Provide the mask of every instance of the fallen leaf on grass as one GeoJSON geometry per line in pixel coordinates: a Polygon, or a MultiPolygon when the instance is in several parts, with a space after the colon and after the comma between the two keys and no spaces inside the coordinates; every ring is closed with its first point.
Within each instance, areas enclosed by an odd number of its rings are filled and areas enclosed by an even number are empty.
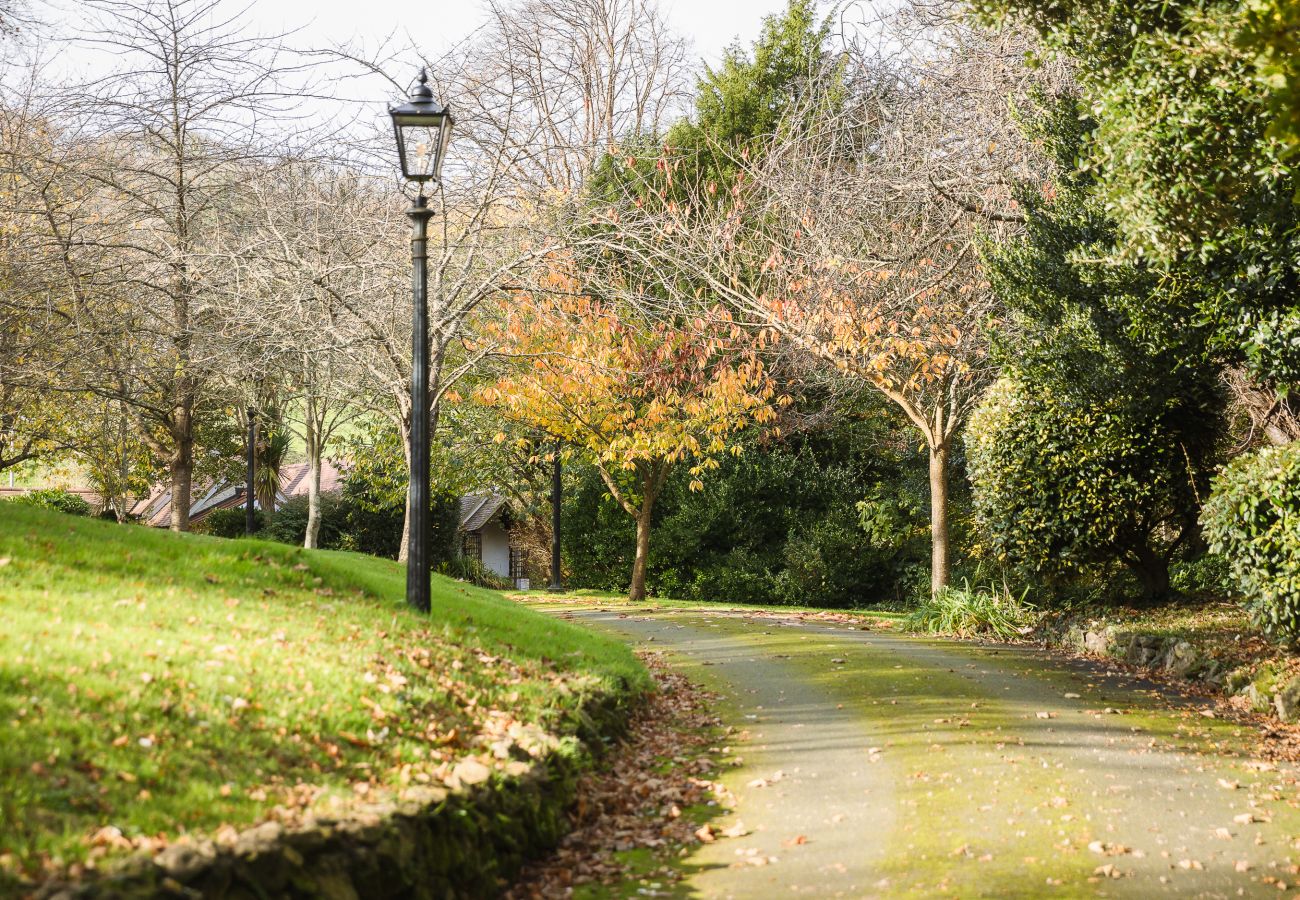
{"type": "Polygon", "coordinates": [[[694,832],[695,837],[702,843],[713,843],[715,838],[709,825],[705,824],[694,832]]]}

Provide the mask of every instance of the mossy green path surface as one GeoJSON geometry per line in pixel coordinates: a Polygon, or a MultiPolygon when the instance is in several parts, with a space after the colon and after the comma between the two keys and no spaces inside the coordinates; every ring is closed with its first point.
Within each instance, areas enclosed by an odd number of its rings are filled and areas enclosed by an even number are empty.
{"type": "Polygon", "coordinates": [[[647,649],[664,650],[694,677],[724,694],[723,717],[746,733],[730,750],[743,760],[724,777],[739,801],[734,815],[753,833],[703,846],[686,861],[688,897],[866,896],[1272,896],[1297,883],[1295,840],[1300,831],[1295,770],[1258,760],[1256,731],[1206,716],[1202,703],[1083,664],[1071,664],[1024,649],[916,639],[857,629],[729,613],[587,611],[563,613],[647,649]]]}

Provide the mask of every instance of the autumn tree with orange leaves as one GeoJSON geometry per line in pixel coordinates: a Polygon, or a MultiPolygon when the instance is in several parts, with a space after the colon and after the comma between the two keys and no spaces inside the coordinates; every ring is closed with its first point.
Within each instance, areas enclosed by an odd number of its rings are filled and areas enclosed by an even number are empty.
{"type": "Polygon", "coordinates": [[[515,420],[540,430],[582,453],[595,464],[612,498],[636,521],[636,551],[628,599],[644,601],[651,525],[654,506],[671,471],[678,465],[690,466],[692,491],[701,489],[703,474],[717,467],[719,454],[741,452],[730,436],[746,428],[771,422],[775,417],[775,384],[739,329],[722,309],[676,321],[648,317],[625,304],[601,303],[578,292],[574,279],[552,274],[548,292],[527,296],[496,335],[511,361],[510,369],[480,396],[515,420]]]}

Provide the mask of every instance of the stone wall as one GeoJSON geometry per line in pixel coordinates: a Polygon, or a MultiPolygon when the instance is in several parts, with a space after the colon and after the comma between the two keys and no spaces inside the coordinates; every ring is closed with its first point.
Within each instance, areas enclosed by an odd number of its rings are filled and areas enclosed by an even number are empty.
{"type": "Polygon", "coordinates": [[[341,819],[317,815],[289,829],[275,821],[262,822],[221,845],[211,840],[174,843],[159,854],[134,856],[112,872],[78,884],[49,883],[34,894],[42,900],[134,900],[147,897],[185,898],[361,900],[365,898],[428,900],[495,897],[527,860],[553,848],[568,829],[567,811],[575,799],[579,775],[592,764],[603,743],[622,731],[627,719],[629,697],[603,697],[585,706],[575,738],[563,741],[538,760],[513,759],[498,771],[472,761],[458,767],[457,788],[421,787],[404,792],[401,800],[352,808],[341,819]]]}
{"type": "Polygon", "coordinates": [[[1180,637],[1140,631],[1094,621],[1068,623],[1047,635],[1047,643],[1116,660],[1217,688],[1232,696],[1242,696],[1256,712],[1272,712],[1285,723],[1300,720],[1300,676],[1288,679],[1281,675],[1278,667],[1269,665],[1235,668],[1180,637]]]}

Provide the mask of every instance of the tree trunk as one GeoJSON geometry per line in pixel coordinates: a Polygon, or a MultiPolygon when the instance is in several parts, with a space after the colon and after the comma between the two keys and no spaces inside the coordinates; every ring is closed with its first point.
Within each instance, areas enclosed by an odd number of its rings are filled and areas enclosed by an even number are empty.
{"type": "Polygon", "coordinates": [[[653,497],[646,497],[636,519],[636,550],[629,596],[630,602],[640,602],[646,600],[646,576],[649,548],[649,541],[651,526],[651,514],[653,507],[653,497]]]}
{"type": "Polygon", "coordinates": [[[931,589],[933,594],[948,586],[950,579],[948,504],[948,446],[930,448],[929,463],[929,475],[931,502],[932,560],[931,589]]]}
{"type": "Polygon", "coordinates": [[[322,458],[322,450],[319,437],[313,422],[309,420],[306,426],[306,446],[309,470],[308,475],[308,513],[304,541],[304,548],[313,550],[319,546],[320,512],[320,485],[322,458]]]}
{"type": "Polygon", "coordinates": [[[1168,595],[1170,588],[1169,568],[1167,559],[1143,544],[1135,549],[1133,557],[1125,560],[1141,584],[1143,593],[1143,601],[1154,602],[1162,600],[1168,595]]]}
{"type": "MultiPolygon", "coordinates": [[[[400,562],[406,562],[408,554],[408,549],[411,519],[410,493],[408,489],[404,502],[404,514],[402,531],[397,560],[400,562]]],[[[402,439],[402,443],[405,460],[407,467],[409,480],[411,473],[411,431],[409,419],[399,423],[402,439]]]]}
{"type": "Polygon", "coordinates": [[[192,482],[192,454],[187,444],[185,447],[178,446],[173,453],[170,462],[171,489],[172,493],[170,530],[181,532],[189,531],[192,482]]]}
{"type": "Polygon", "coordinates": [[[187,399],[180,402],[173,413],[172,436],[174,444],[169,465],[172,493],[170,529],[177,532],[189,531],[193,469],[193,437],[191,415],[191,404],[187,399]]]}

